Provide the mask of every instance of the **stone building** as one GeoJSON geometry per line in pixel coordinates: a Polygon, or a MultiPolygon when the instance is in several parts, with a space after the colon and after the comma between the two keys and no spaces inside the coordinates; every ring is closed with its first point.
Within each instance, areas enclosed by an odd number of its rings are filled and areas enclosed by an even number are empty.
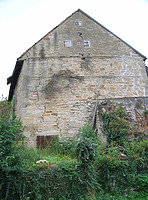
{"type": "Polygon", "coordinates": [[[67,137],[74,137],[80,127],[92,122],[96,101],[100,99],[111,98],[148,97],[148,80],[144,63],[147,58],[106,28],[79,9],[48,33],[18,58],[12,76],[8,78],[8,84],[11,82],[9,96],[10,101],[15,94],[15,102],[17,115],[21,117],[25,126],[24,133],[29,143],[34,146],[45,145],[45,139],[49,140],[52,136],[67,137]]]}

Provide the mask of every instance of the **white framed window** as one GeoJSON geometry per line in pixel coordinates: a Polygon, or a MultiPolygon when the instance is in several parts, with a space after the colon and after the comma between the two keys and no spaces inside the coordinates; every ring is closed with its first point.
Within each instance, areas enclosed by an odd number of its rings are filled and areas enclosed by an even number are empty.
{"type": "Polygon", "coordinates": [[[81,26],[82,24],[82,22],[80,21],[76,21],[75,23],[76,25],[81,26]]]}
{"type": "Polygon", "coordinates": [[[83,40],[83,46],[86,47],[90,47],[90,41],[86,40],[83,40]]]}
{"type": "Polygon", "coordinates": [[[64,46],[67,47],[71,47],[72,45],[71,40],[65,40],[64,42],[64,46]]]}

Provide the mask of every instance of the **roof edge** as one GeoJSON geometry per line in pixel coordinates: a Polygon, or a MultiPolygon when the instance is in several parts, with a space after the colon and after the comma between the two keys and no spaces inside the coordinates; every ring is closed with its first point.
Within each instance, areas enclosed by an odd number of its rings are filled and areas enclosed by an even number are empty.
{"type": "Polygon", "coordinates": [[[144,61],[148,58],[142,54],[130,45],[126,42],[111,31],[101,24],[86,13],[80,9],[77,10],[79,11],[89,18],[104,29],[113,35],[120,40],[129,47],[142,57],[143,57],[143,59],[144,61]]]}
{"type": "Polygon", "coordinates": [[[28,51],[38,43],[49,34],[61,25],[68,19],[77,12],[82,10],[79,9],[74,12],[64,20],[59,24],[51,30],[40,39],[35,43],[28,49],[18,58],[16,59],[18,60],[22,58],[28,51]]]}
{"type": "Polygon", "coordinates": [[[7,77],[7,85],[10,84],[11,84],[10,87],[9,92],[8,101],[11,101],[13,97],[15,88],[18,81],[19,76],[22,68],[23,64],[24,61],[22,60],[18,60],[20,61],[17,61],[13,72],[12,77],[11,75],[8,79],[7,77]]]}

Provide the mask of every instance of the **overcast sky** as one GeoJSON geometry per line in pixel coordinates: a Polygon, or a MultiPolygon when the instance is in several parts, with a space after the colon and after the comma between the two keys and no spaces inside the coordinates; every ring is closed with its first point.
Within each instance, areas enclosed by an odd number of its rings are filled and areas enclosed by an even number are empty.
{"type": "Polygon", "coordinates": [[[8,77],[12,75],[13,70],[15,66],[16,60],[19,56],[35,43],[47,33],[79,8],[85,12],[97,21],[107,28],[126,42],[145,56],[148,57],[148,0],[0,0],[0,70],[0,97],[3,93],[4,97],[8,97],[9,88],[6,84],[8,77]]]}

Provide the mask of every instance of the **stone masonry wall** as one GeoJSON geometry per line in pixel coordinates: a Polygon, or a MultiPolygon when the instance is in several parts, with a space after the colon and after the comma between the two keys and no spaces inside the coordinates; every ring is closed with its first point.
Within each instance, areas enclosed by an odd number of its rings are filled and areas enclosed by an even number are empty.
{"type": "MultiPolygon", "coordinates": [[[[131,124],[131,128],[132,134],[135,134],[135,137],[143,137],[144,135],[148,135],[148,115],[144,113],[146,112],[147,114],[148,108],[148,97],[133,97],[129,98],[115,98],[109,99],[111,98],[100,99],[96,102],[101,105],[102,105],[102,107],[103,111],[108,113],[113,111],[121,104],[122,104],[122,108],[126,111],[127,115],[127,119],[131,124]]],[[[100,116],[99,111],[98,109],[96,112],[96,117],[95,121],[96,123],[95,125],[98,130],[98,134],[103,136],[101,137],[104,139],[106,139],[104,135],[102,133],[102,127],[103,123],[100,116]]]]}
{"type": "Polygon", "coordinates": [[[23,67],[19,77],[16,89],[16,109],[18,116],[21,116],[26,127],[24,133],[31,145],[36,146],[36,137],[42,135],[58,135],[61,137],[74,137],[78,131],[79,128],[91,122],[92,120],[95,104],[97,99],[110,98],[139,97],[144,97],[148,95],[148,82],[142,57],[139,55],[132,49],[105,29],[97,24],[81,12],[76,12],[59,26],[48,34],[20,57],[20,60],[24,60],[23,67]],[[64,40],[71,40],[73,46],[69,47],[64,47],[64,40]],[[83,47],[83,40],[90,40],[90,47],[83,47]],[[83,25],[79,26],[74,23],[77,21],[81,21],[83,25]]]}

